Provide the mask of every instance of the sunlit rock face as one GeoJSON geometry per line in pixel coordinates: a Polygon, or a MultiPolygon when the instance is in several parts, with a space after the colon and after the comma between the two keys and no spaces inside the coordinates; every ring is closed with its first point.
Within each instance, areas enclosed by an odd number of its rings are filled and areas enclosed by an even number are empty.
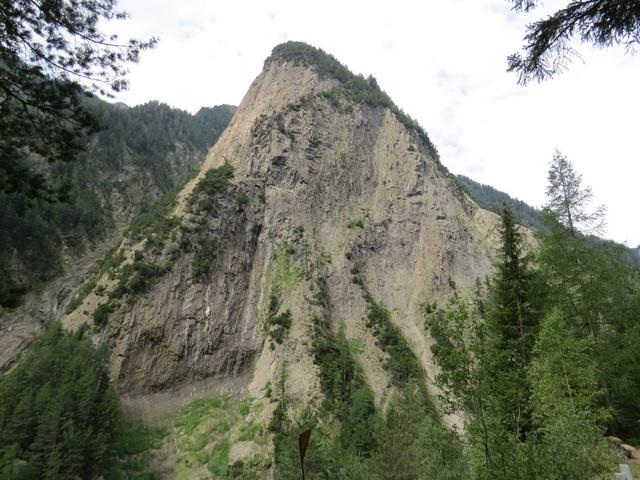
{"type": "MultiPolygon", "coordinates": [[[[224,134],[208,153],[197,177],[182,190],[174,212],[180,223],[168,233],[161,257],[169,267],[152,286],[129,307],[117,310],[97,338],[110,344],[113,377],[121,392],[132,396],[197,385],[212,379],[242,378],[250,392],[260,392],[286,366],[289,393],[300,400],[316,398],[320,393],[312,352],[312,323],[320,308],[316,299],[319,277],[328,285],[332,328],[344,326],[347,337],[361,340],[359,359],[379,402],[393,389],[383,367],[385,356],[366,324],[366,307],[362,286],[353,280],[355,271],[376,300],[385,304],[424,367],[428,379],[434,374],[429,337],[424,324],[424,306],[470,288],[492,270],[490,256],[495,242],[497,216],[477,207],[460,189],[440,161],[425,134],[410,126],[386,106],[358,102],[341,93],[341,81],[311,66],[272,56],[251,86],[224,134]],[[216,196],[214,212],[201,212],[191,199],[206,174],[227,164],[235,170],[230,186],[216,196]],[[194,278],[194,252],[175,247],[189,237],[214,250],[215,262],[204,277],[194,278]],[[271,318],[289,311],[291,323],[276,342],[269,332],[271,318]]],[[[95,300],[65,320],[71,328],[91,321],[93,308],[100,302],[95,300]]],[[[130,241],[126,249],[142,248],[130,241]]]]}

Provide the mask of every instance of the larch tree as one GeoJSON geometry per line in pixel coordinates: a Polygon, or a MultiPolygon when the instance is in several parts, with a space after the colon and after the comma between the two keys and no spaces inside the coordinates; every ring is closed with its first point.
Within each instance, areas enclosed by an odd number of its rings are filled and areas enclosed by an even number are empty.
{"type": "Polygon", "coordinates": [[[591,208],[592,196],[590,189],[582,184],[582,179],[565,157],[556,151],[549,170],[548,202],[545,208],[547,228],[539,233],[540,251],[538,255],[540,266],[550,287],[549,303],[556,307],[573,329],[589,339],[596,364],[602,403],[614,413],[609,428],[611,432],[621,435],[637,432],[639,415],[634,403],[640,389],[637,348],[631,348],[640,331],[636,300],[638,296],[637,269],[629,259],[629,254],[624,247],[590,234],[602,231],[604,223],[604,207],[591,208]]]}
{"type": "Polygon", "coordinates": [[[590,234],[602,234],[605,228],[605,218],[606,208],[601,204],[590,211],[590,205],[593,199],[592,189],[582,184],[582,176],[577,173],[565,155],[556,150],[548,171],[548,185],[546,190],[547,202],[544,211],[550,215],[559,223],[568,229],[573,236],[577,233],[590,234]]]}
{"type": "Polygon", "coordinates": [[[596,279],[604,271],[597,257],[592,254],[593,246],[585,235],[604,231],[604,206],[599,206],[590,211],[593,196],[590,188],[583,185],[581,177],[566,157],[556,150],[548,170],[547,203],[543,210],[548,228],[539,234],[542,248],[540,257],[542,265],[547,268],[547,276],[559,300],[569,308],[565,311],[584,322],[596,342],[600,328],[599,308],[594,304],[601,296],[598,292],[604,284],[596,279]]]}

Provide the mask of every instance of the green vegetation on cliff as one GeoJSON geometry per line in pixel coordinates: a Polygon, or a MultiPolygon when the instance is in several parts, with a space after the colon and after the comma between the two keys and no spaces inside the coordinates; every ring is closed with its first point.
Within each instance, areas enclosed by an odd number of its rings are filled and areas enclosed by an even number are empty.
{"type": "Polygon", "coordinates": [[[275,473],[277,479],[299,479],[299,460],[297,454],[297,435],[304,430],[312,429],[311,440],[306,463],[308,478],[346,478],[360,479],[371,478],[370,462],[377,444],[377,433],[379,421],[373,401],[373,394],[354,358],[342,331],[334,333],[331,327],[331,301],[328,286],[324,277],[320,273],[315,280],[315,292],[311,301],[319,311],[313,316],[312,343],[314,362],[319,369],[320,383],[324,399],[320,406],[306,405],[304,409],[293,416],[291,409],[293,402],[289,397],[286,388],[286,376],[287,364],[283,365],[275,392],[277,404],[268,429],[273,436],[275,473]]]}
{"type": "Polygon", "coordinates": [[[339,443],[344,450],[352,450],[354,454],[368,458],[372,456],[377,446],[376,432],[379,426],[380,419],[375,407],[373,392],[367,383],[362,369],[354,357],[355,353],[347,341],[343,328],[333,333],[331,325],[331,304],[329,288],[324,277],[320,276],[316,281],[316,291],[313,302],[320,307],[320,313],[313,317],[313,344],[314,363],[318,366],[320,374],[320,384],[324,397],[324,409],[333,413],[340,423],[339,443]]]}
{"type": "MultiPolygon", "coordinates": [[[[431,406],[425,389],[418,386],[425,381],[420,368],[397,380],[398,390],[384,409],[376,407],[372,390],[357,359],[358,350],[347,340],[343,329],[332,330],[331,299],[328,285],[321,273],[315,278],[315,292],[311,302],[317,308],[312,325],[312,347],[324,400],[318,405],[311,402],[294,414],[294,400],[288,396],[286,385],[286,364],[283,368],[275,393],[277,404],[269,427],[274,441],[275,479],[299,479],[300,472],[297,444],[298,433],[311,428],[311,439],[306,462],[307,478],[389,479],[396,478],[423,480],[460,480],[469,478],[462,444],[454,433],[445,428],[431,406]]],[[[403,338],[405,349],[402,357],[394,350],[389,354],[397,360],[405,359],[413,366],[417,360],[403,338]]],[[[382,306],[379,312],[383,319],[376,318],[377,323],[388,325],[389,313],[382,306]]],[[[389,344],[397,345],[400,333],[396,332],[389,344]]]]}
{"type": "MultiPolygon", "coordinates": [[[[277,292],[273,292],[270,297],[264,328],[269,337],[278,344],[282,344],[290,329],[292,324],[292,316],[290,310],[286,310],[280,313],[277,312],[280,310],[280,299],[277,292]]],[[[274,343],[270,344],[274,349],[274,343]]]]}
{"type": "Polygon", "coordinates": [[[217,208],[217,196],[224,192],[229,185],[230,180],[233,176],[234,170],[230,164],[226,163],[219,167],[211,169],[207,171],[202,179],[197,184],[189,201],[191,208],[196,207],[199,213],[206,212],[212,215],[217,208]]]}

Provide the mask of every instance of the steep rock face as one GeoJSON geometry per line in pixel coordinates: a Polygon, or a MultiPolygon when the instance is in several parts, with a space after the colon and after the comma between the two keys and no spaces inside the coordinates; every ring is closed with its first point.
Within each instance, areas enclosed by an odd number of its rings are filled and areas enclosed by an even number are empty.
{"type": "MultiPolygon", "coordinates": [[[[150,295],[134,304],[121,321],[110,324],[105,333],[113,347],[112,355],[114,376],[121,391],[133,393],[159,390],[215,375],[232,376],[241,374],[250,366],[259,347],[256,343],[256,320],[245,315],[253,273],[253,264],[258,246],[258,239],[263,221],[261,211],[238,206],[235,195],[239,190],[235,189],[222,200],[217,216],[209,216],[205,234],[216,246],[215,271],[202,282],[192,277],[192,265],[188,256],[182,256],[175,261],[169,274],[163,276],[154,287],[150,295]]],[[[258,195],[256,186],[246,186],[246,194],[258,195]]]]}
{"type": "MultiPolygon", "coordinates": [[[[332,328],[345,328],[346,336],[363,344],[358,357],[378,402],[394,387],[384,365],[387,357],[368,326],[364,287],[390,310],[393,322],[400,328],[428,376],[433,375],[429,337],[424,326],[424,304],[442,300],[457,290],[466,290],[491,271],[490,255],[495,239],[496,215],[478,208],[459,188],[437,158],[426,136],[381,103],[354,101],[337,79],[310,66],[273,55],[251,87],[226,131],[207,155],[199,175],[182,190],[174,213],[183,226],[175,228],[160,257],[164,259],[177,245],[196,238],[216,254],[212,268],[203,279],[194,277],[194,251],[175,253],[164,276],[130,306],[121,305],[99,336],[111,344],[113,373],[121,392],[136,395],[193,384],[208,378],[250,377],[249,390],[256,393],[287,370],[287,387],[291,397],[305,400],[319,397],[318,367],[313,360],[313,326],[320,308],[316,298],[320,278],[328,287],[332,328]],[[214,213],[199,210],[193,199],[206,175],[227,164],[234,168],[233,186],[215,197],[214,213]],[[279,327],[282,318],[291,318],[291,326],[279,327]]],[[[65,319],[70,327],[90,320],[91,306],[82,305],[83,316],[65,319]]]]}
{"type": "Polygon", "coordinates": [[[298,65],[282,63],[265,64],[263,71],[253,82],[226,130],[219,140],[218,149],[211,149],[207,155],[198,175],[182,191],[178,211],[184,213],[181,208],[185,199],[208,170],[226,161],[243,170],[237,171],[238,175],[247,175],[256,155],[254,137],[256,122],[270,116],[306,96],[311,96],[340,84],[336,79],[322,79],[310,68],[298,65]]]}

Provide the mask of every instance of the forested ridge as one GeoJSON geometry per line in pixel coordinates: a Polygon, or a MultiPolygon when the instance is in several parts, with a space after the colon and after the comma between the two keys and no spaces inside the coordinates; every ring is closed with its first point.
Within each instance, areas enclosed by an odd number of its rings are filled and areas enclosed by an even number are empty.
{"type": "Polygon", "coordinates": [[[120,420],[119,400],[109,381],[106,360],[106,349],[96,350],[89,339],[80,334],[74,336],[64,333],[56,322],[27,352],[17,368],[1,378],[0,385],[0,476],[7,479],[94,477],[107,470],[113,461],[114,443],[120,420]]]}
{"type": "Polygon", "coordinates": [[[9,480],[99,478],[110,480],[131,479],[150,480],[158,477],[147,469],[144,451],[159,446],[163,435],[162,430],[149,428],[137,423],[132,423],[124,418],[119,398],[109,379],[108,362],[108,349],[104,346],[96,348],[85,329],[72,334],[65,332],[59,322],[55,322],[25,353],[16,367],[0,378],[0,478],[9,480]]]}
{"type": "Polygon", "coordinates": [[[541,212],[522,201],[496,189],[489,185],[479,183],[464,175],[457,175],[457,180],[462,187],[479,206],[495,213],[500,214],[504,203],[514,212],[517,221],[522,225],[537,230],[543,226],[541,212]]]}
{"type": "Polygon", "coordinates": [[[55,189],[63,193],[62,199],[33,198],[23,192],[0,192],[0,241],[3,247],[0,253],[0,307],[15,307],[21,302],[24,294],[63,271],[67,260],[114,232],[122,229],[142,208],[170,191],[195,172],[208,148],[215,142],[229,121],[235,108],[228,106],[201,109],[194,115],[158,102],[153,102],[130,108],[120,104],[112,104],[94,98],[85,100],[86,106],[103,129],[89,139],[84,151],[75,161],[48,164],[33,155],[31,159],[33,166],[49,178],[55,189]]]}
{"type": "MultiPolygon", "coordinates": [[[[462,189],[482,208],[500,215],[505,205],[513,212],[514,218],[517,223],[534,231],[549,229],[545,222],[543,210],[531,206],[525,202],[509,195],[489,185],[480,183],[464,175],[456,175],[457,180],[462,189]]],[[[607,240],[595,235],[585,235],[585,241],[592,242],[596,246],[617,251],[619,256],[632,264],[640,266],[640,246],[635,248],[627,247],[626,249],[616,242],[611,240],[607,240]]]]}

